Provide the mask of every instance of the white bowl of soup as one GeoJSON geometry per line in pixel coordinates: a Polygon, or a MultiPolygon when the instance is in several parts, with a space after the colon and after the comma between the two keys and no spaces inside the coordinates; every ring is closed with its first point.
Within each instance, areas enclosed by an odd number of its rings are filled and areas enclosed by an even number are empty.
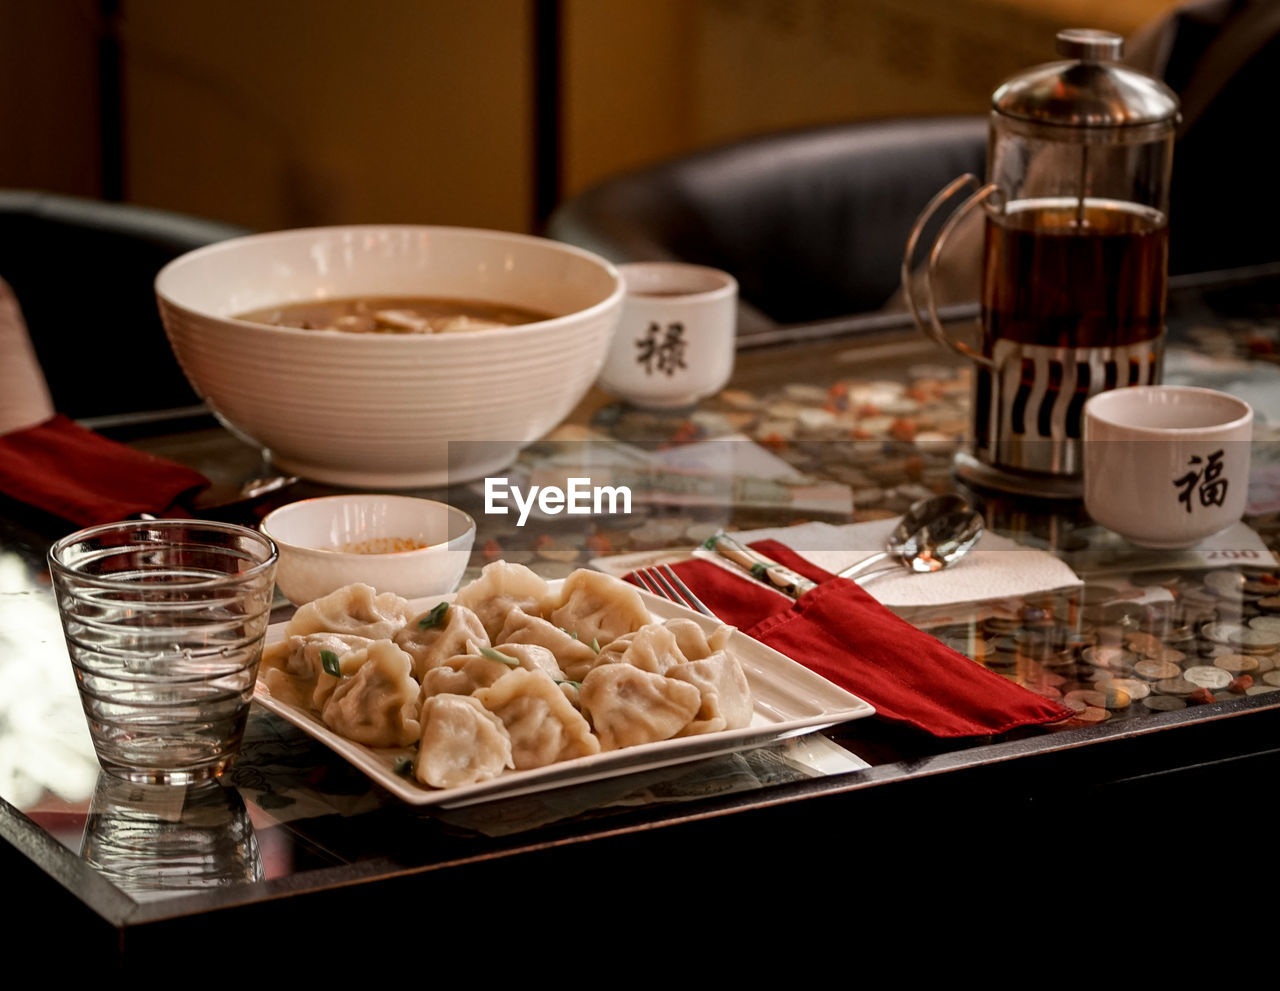
{"type": "Polygon", "coordinates": [[[367,493],[315,498],[287,504],[268,513],[259,528],[274,540],[280,550],[276,581],[282,593],[297,606],[357,582],[369,585],[381,593],[391,592],[409,599],[452,592],[467,567],[477,527],[470,515],[445,503],[402,495],[367,493]]]}
{"type": "Polygon", "coordinates": [[[381,489],[438,486],[477,479],[509,466],[520,450],[560,423],[585,395],[601,369],[616,324],[623,294],[621,280],[612,264],[580,248],[528,235],[448,227],[384,225],[318,228],[267,233],[220,242],[183,255],[160,270],[155,285],[160,313],[175,355],[195,390],[231,431],[264,449],[279,469],[333,485],[381,489]]]}

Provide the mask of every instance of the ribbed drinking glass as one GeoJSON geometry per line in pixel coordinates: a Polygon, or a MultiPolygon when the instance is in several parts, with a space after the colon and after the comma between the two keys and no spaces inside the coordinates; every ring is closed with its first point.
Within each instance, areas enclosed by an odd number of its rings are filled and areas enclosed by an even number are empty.
{"type": "Polygon", "coordinates": [[[189,520],[117,522],[83,530],[60,540],[49,551],[50,568],[69,653],[96,754],[107,773],[136,782],[184,784],[222,774],[239,748],[254,687],[273,596],[277,550],[272,540],[257,531],[228,524],[189,520]]]}

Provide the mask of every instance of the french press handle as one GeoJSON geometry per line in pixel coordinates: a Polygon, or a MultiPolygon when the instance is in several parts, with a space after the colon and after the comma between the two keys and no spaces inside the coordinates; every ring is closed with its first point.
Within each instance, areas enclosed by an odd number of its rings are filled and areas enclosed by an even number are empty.
{"type": "Polygon", "coordinates": [[[957,225],[975,208],[988,200],[999,189],[994,183],[981,186],[961,203],[944,222],[930,248],[924,282],[925,308],[923,312],[916,300],[912,275],[912,264],[925,227],[941,207],[967,186],[979,186],[979,180],[973,174],[965,174],[952,181],[931,199],[917,219],[910,233],[903,260],[901,274],[904,296],[914,321],[920,330],[935,341],[962,356],[994,369],[996,364],[992,359],[948,335],[939,316],[935,287],[938,266],[944,246],[957,225]]]}

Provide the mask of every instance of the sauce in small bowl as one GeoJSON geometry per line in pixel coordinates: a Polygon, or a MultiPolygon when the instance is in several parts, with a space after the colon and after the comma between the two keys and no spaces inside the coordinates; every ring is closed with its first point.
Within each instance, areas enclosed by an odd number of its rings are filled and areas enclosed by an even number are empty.
{"type": "Polygon", "coordinates": [[[351,494],[304,500],[282,506],[265,517],[259,527],[277,543],[280,553],[276,584],[290,601],[299,605],[351,584],[364,583],[382,592],[393,592],[408,599],[448,593],[455,588],[467,566],[476,530],[475,522],[467,513],[441,502],[407,496],[383,494],[351,494]]]}

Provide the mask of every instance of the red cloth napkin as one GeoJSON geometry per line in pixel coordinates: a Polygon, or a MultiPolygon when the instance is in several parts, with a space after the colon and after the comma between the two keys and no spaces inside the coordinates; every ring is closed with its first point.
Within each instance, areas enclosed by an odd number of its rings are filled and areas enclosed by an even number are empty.
{"type": "Polygon", "coordinates": [[[695,559],[672,566],[689,586],[720,618],[871,703],[882,718],[910,725],[941,738],[995,735],[1022,726],[1062,720],[1073,715],[1070,709],[1028,691],[948,647],[889,611],[851,580],[836,578],[776,541],[763,541],[750,545],[765,555],[820,584],[795,602],[775,592],[739,578],[712,562],[695,559]]]}
{"type": "Polygon", "coordinates": [[[84,428],[59,413],[43,423],[0,436],[0,492],[82,526],[114,521],[144,512],[185,517],[191,514],[173,506],[179,496],[202,489],[210,483],[204,476],[186,466],[135,450],[84,428]]]}

